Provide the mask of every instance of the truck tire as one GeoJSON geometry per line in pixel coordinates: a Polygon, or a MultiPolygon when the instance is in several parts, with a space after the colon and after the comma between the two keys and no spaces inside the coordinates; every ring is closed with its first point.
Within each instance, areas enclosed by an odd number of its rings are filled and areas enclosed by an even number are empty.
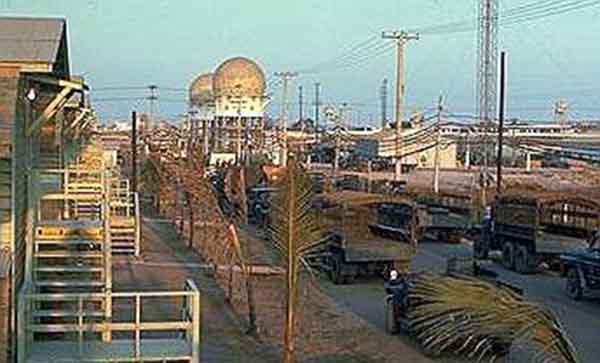
{"type": "Polygon", "coordinates": [[[385,308],[385,314],[386,318],[385,325],[386,332],[391,335],[398,333],[398,323],[395,316],[393,302],[388,299],[386,299],[385,308]]]}
{"type": "Polygon", "coordinates": [[[516,250],[514,256],[514,261],[515,269],[518,273],[523,274],[530,274],[533,272],[532,263],[532,257],[529,252],[526,246],[516,246],[516,250]]]}
{"type": "Polygon", "coordinates": [[[566,287],[566,291],[569,296],[575,301],[580,300],[583,296],[583,290],[581,284],[581,278],[577,268],[572,267],[567,270],[566,287]]]}
{"type": "Polygon", "coordinates": [[[509,242],[505,242],[503,245],[502,252],[502,263],[505,268],[509,270],[514,270],[515,268],[515,249],[513,243],[509,242]]]}
{"type": "Polygon", "coordinates": [[[488,258],[489,253],[489,249],[481,238],[477,238],[474,242],[473,247],[473,254],[476,259],[484,260],[488,258]]]}
{"type": "Polygon", "coordinates": [[[332,282],[336,285],[343,284],[344,282],[344,278],[342,272],[342,266],[343,262],[341,260],[341,256],[335,254],[330,257],[331,261],[330,278],[332,282]]]}

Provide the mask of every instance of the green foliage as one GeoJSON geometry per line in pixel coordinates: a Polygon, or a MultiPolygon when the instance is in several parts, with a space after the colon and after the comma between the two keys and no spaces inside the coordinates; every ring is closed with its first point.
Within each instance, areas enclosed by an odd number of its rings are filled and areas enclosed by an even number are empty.
{"type": "Polygon", "coordinates": [[[525,342],[537,353],[534,360],[573,363],[578,362],[575,350],[559,321],[550,311],[536,304],[526,301],[519,295],[508,289],[475,279],[465,278],[442,277],[430,275],[423,275],[416,280],[410,298],[416,303],[411,315],[412,327],[425,348],[436,353],[452,352],[481,360],[485,357],[494,358],[517,342],[525,342]]]}
{"type": "Polygon", "coordinates": [[[272,210],[271,240],[284,261],[291,260],[295,263],[301,262],[303,258],[318,249],[322,244],[322,232],[312,208],[313,199],[312,182],[300,164],[294,160],[290,160],[287,168],[281,178],[276,185],[278,192],[274,200],[272,210]]]}

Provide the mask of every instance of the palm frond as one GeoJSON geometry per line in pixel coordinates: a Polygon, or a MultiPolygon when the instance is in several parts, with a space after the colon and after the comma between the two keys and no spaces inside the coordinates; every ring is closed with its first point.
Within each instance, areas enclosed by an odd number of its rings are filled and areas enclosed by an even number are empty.
{"type": "Polygon", "coordinates": [[[411,326],[426,349],[439,353],[451,351],[481,360],[485,357],[500,354],[502,350],[510,348],[516,341],[525,341],[541,356],[548,357],[557,362],[572,363],[578,362],[576,352],[558,319],[548,309],[527,301],[509,289],[498,287],[490,283],[474,279],[433,276],[425,274],[415,279],[410,298],[415,305],[411,313],[411,326]]]}
{"type": "Polygon", "coordinates": [[[290,252],[296,262],[319,247],[319,243],[322,239],[322,234],[312,207],[313,194],[311,181],[299,163],[291,161],[282,177],[277,184],[278,192],[274,200],[272,211],[272,222],[271,229],[272,243],[283,259],[288,260],[290,252]]]}

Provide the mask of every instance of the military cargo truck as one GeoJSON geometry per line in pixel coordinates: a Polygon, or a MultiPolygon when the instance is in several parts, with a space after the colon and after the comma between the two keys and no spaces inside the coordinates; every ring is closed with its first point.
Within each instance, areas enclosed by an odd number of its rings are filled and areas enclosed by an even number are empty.
{"type": "Polygon", "coordinates": [[[486,258],[489,251],[496,250],[502,252],[502,263],[507,269],[516,271],[520,273],[530,273],[535,272],[539,264],[543,262],[552,267],[560,267],[560,255],[571,249],[585,247],[590,236],[600,225],[600,205],[594,200],[569,193],[532,193],[506,194],[497,199],[494,204],[492,221],[488,226],[489,232],[483,234],[487,237],[474,242],[474,254],[480,258],[486,258]]]}
{"type": "Polygon", "coordinates": [[[380,195],[358,192],[346,191],[319,196],[317,200],[316,207],[318,218],[328,232],[328,242],[323,253],[320,266],[327,271],[332,281],[337,284],[352,282],[358,276],[369,276],[377,275],[386,276],[392,269],[406,271],[414,254],[417,236],[416,216],[414,212],[416,206],[410,199],[402,198],[392,198],[380,195]],[[403,223],[396,226],[393,236],[383,236],[376,232],[381,230],[378,221],[378,212],[383,205],[396,205],[412,211],[410,218],[405,218],[403,223]]]}

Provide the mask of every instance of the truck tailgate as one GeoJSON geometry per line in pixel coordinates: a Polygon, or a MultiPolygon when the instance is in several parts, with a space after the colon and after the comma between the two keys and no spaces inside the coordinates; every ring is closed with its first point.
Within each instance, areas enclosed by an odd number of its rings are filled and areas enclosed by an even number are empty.
{"type": "Polygon", "coordinates": [[[572,249],[579,248],[583,248],[587,247],[587,242],[585,239],[561,235],[542,231],[536,237],[536,253],[555,254],[560,254],[572,249]]]}
{"type": "Polygon", "coordinates": [[[382,239],[366,239],[346,241],[344,250],[347,262],[361,262],[384,261],[410,261],[414,253],[413,248],[407,244],[397,241],[382,239]]]}

